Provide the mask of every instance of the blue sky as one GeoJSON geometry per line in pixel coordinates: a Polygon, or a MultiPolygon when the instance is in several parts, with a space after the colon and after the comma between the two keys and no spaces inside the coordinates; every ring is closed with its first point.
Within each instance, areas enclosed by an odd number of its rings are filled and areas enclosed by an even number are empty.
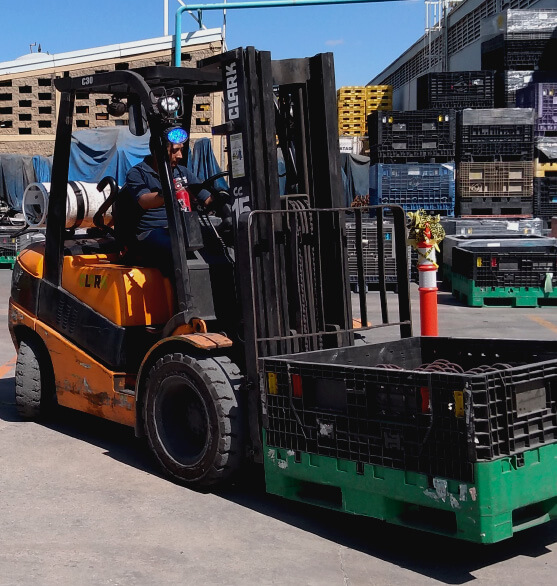
{"type": "MultiPolygon", "coordinates": [[[[425,17],[424,1],[418,0],[366,4],[239,10],[227,11],[227,43],[229,48],[252,45],[259,49],[271,51],[273,58],[278,59],[310,56],[320,52],[332,51],[334,55],[337,87],[348,85],[364,85],[423,34],[425,17]]],[[[40,43],[43,51],[56,53],[159,36],[163,35],[163,0],[94,0],[90,1],[36,0],[21,0],[17,2],[0,0],[2,14],[0,32],[0,61],[11,60],[29,52],[31,43],[40,43]]],[[[222,13],[215,11],[204,12],[204,22],[208,28],[222,26],[222,13]]],[[[176,0],[169,0],[169,11],[171,16],[170,31],[174,30],[174,16],[179,4],[176,0]]],[[[198,26],[187,13],[183,19],[183,30],[193,30],[198,26]]]]}

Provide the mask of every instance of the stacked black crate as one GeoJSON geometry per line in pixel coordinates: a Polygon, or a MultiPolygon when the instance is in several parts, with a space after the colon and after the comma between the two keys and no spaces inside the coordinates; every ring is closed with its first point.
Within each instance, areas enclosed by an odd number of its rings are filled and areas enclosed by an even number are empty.
{"type": "Polygon", "coordinates": [[[525,108],[533,108],[535,112],[535,150],[534,173],[534,214],[544,220],[546,227],[550,226],[551,218],[557,215],[557,82],[532,83],[516,93],[517,106],[525,108]]]}
{"type": "Polygon", "coordinates": [[[464,110],[459,113],[457,155],[457,209],[460,216],[467,217],[530,217],[533,211],[534,110],[517,108],[464,110]]]}
{"type": "Polygon", "coordinates": [[[368,131],[370,147],[370,204],[398,204],[407,212],[423,209],[430,213],[453,217],[455,204],[454,161],[456,134],[456,116],[454,110],[445,108],[417,111],[381,111],[372,113],[368,119],[368,131]]]}
{"type": "Polygon", "coordinates": [[[515,107],[516,92],[533,81],[548,81],[546,73],[555,69],[555,55],[557,55],[557,38],[554,33],[557,28],[557,10],[514,10],[504,11],[492,19],[486,19],[481,25],[482,37],[486,39],[482,43],[482,69],[495,70],[495,107],[515,107]]]}
{"type": "MultiPolygon", "coordinates": [[[[454,164],[456,137],[456,113],[454,109],[445,107],[438,108],[434,107],[426,110],[412,111],[392,111],[374,112],[368,118],[368,131],[370,146],[370,204],[398,204],[407,212],[412,212],[422,209],[431,214],[439,214],[444,217],[454,217],[455,203],[455,171],[454,164]]],[[[417,259],[414,250],[410,263],[412,281],[417,281],[417,259]]]]}

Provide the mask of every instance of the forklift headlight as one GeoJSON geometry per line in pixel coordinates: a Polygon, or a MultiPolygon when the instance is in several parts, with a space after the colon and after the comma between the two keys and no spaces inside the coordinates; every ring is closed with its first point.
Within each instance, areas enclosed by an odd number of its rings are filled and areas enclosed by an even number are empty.
{"type": "Polygon", "coordinates": [[[186,142],[188,138],[188,134],[186,130],[180,127],[172,127],[167,129],[165,133],[167,141],[173,144],[182,144],[186,142]]]}
{"type": "Polygon", "coordinates": [[[167,95],[161,97],[158,101],[158,108],[168,115],[171,115],[177,112],[180,108],[180,104],[177,98],[173,96],[167,95]]]}

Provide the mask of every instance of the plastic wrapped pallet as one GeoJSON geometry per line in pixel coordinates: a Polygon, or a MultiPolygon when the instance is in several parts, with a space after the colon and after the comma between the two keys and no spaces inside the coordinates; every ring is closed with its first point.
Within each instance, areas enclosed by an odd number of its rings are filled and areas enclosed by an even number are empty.
{"type": "Polygon", "coordinates": [[[483,40],[502,34],[507,38],[525,39],[546,38],[550,38],[557,27],[557,10],[549,9],[534,10],[514,9],[507,9],[491,17],[485,18],[480,21],[480,33],[483,40]]]}
{"type": "Polygon", "coordinates": [[[534,235],[541,236],[543,228],[543,220],[539,218],[515,219],[474,219],[452,218],[443,218],[441,222],[447,236],[481,236],[502,234],[505,235],[534,235]]]}

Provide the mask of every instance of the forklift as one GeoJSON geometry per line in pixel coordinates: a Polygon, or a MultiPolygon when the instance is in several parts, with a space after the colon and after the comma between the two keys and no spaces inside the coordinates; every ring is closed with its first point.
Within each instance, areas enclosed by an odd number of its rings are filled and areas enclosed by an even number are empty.
{"type": "MultiPolygon", "coordinates": [[[[248,46],[205,59],[192,68],[158,66],[55,79],[60,101],[45,241],[22,251],[13,272],[8,326],[17,351],[15,402],[22,418],[38,419],[58,404],[133,427],[138,437],[145,436],[158,463],[169,478],[195,489],[206,490],[231,480],[246,461],[263,462],[261,379],[261,358],[352,345],[372,326],[367,316],[362,249],[356,251],[360,288],[360,322],[353,322],[347,253],[346,220],[354,221],[360,238],[366,209],[345,209],[338,142],[333,54],[319,54],[310,58],[273,61],[269,53],[248,46]],[[76,95],[108,95],[127,106],[130,132],[140,136],[150,130],[161,181],[171,242],[173,273],[169,279],[156,267],[144,266],[127,239],[134,214],[127,190],[108,177],[99,182],[99,191],[110,185],[111,194],[94,216],[95,227],[82,235],[67,225],[66,210],[69,158],[76,95]],[[195,95],[222,92],[226,122],[211,131],[227,140],[229,192],[224,194],[213,186],[216,176],[191,189],[209,188],[219,209],[232,208],[230,229],[225,236],[219,229],[219,219],[202,210],[184,211],[177,201],[165,139],[176,128],[182,136],[188,136],[195,95]],[[285,195],[279,192],[278,151],[285,157],[285,195]],[[111,206],[114,226],[103,217],[111,206]]],[[[393,206],[399,287],[398,321],[388,321],[384,276],[382,213],[377,213],[382,323],[397,325],[403,338],[412,335],[403,211],[393,206]]]]}

